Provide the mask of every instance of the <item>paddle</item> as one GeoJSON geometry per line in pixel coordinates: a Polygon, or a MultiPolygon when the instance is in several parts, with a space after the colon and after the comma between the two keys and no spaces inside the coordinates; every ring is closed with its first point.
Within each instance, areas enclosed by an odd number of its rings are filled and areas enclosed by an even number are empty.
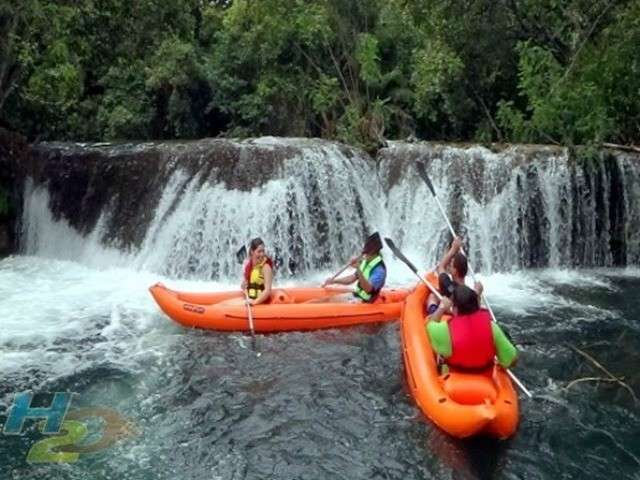
{"type": "MultiPolygon", "coordinates": [[[[329,279],[324,283],[329,284],[330,284],[341,274],[352,265],[349,263],[348,263],[337,272],[329,279]]],[[[358,259],[359,261],[361,258],[361,256],[359,256],[358,259]]]]}
{"type": "MultiPolygon", "coordinates": [[[[429,178],[424,163],[420,161],[416,163],[417,170],[419,175],[427,185],[435,199],[441,213],[444,218],[451,233],[454,237],[458,237],[436,193],[432,183],[429,178]]],[[[507,371],[512,379],[530,399],[532,395],[528,390],[510,370],[507,371]]],[[[484,296],[484,301],[493,321],[497,323],[497,320],[493,311],[485,295],[484,296]]],[[[470,271],[474,282],[476,282],[476,278],[475,273],[470,263],[468,263],[469,271],[470,271]]],[[[461,248],[461,252],[466,256],[463,248],[461,248]]]]}
{"type": "Polygon", "coordinates": [[[247,250],[245,245],[244,245],[236,252],[236,256],[238,263],[242,264],[247,257],[247,250]]]}
{"type": "MultiPolygon", "coordinates": [[[[249,324],[252,338],[251,343],[252,350],[256,351],[256,339],[254,326],[253,317],[251,306],[249,302],[249,298],[246,290],[244,290],[245,302],[247,309],[249,324]]],[[[255,355],[258,357],[262,354],[258,350],[255,355]]]]}
{"type": "MultiPolygon", "coordinates": [[[[442,300],[442,296],[438,290],[427,280],[422,277],[413,263],[401,252],[390,238],[385,238],[385,241],[395,256],[408,266],[413,271],[423,284],[425,284],[440,301],[442,300]]],[[[509,369],[505,369],[512,379],[530,399],[532,395],[509,369]]]]}
{"type": "MultiPolygon", "coordinates": [[[[379,232],[375,232],[369,236],[362,250],[363,252],[369,250],[371,246],[375,243],[380,242],[380,236],[379,232]]],[[[324,283],[330,284],[341,274],[347,269],[351,266],[351,262],[343,267],[335,274],[328,280],[324,283]]],[[[362,253],[356,257],[358,262],[360,262],[364,254],[362,253]]]]}
{"type": "MultiPolygon", "coordinates": [[[[252,350],[256,351],[256,339],[254,326],[253,317],[251,306],[249,302],[249,297],[245,288],[243,291],[245,299],[245,303],[247,310],[249,325],[252,338],[251,342],[252,350]]],[[[243,263],[247,255],[246,246],[243,245],[236,253],[236,257],[239,263],[243,263]]],[[[256,352],[258,357],[261,355],[260,352],[256,352]]]]}

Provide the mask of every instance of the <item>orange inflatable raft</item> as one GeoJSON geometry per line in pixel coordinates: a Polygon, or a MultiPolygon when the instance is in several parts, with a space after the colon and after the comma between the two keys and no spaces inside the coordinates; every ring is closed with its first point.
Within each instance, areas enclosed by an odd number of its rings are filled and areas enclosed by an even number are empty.
{"type": "MultiPolygon", "coordinates": [[[[343,303],[331,302],[331,297],[352,291],[347,289],[300,288],[289,288],[285,289],[273,289],[270,303],[251,307],[255,332],[275,332],[308,330],[349,326],[359,324],[382,322],[400,318],[402,303],[409,292],[403,289],[383,289],[374,303],[343,303]]],[[[250,331],[248,315],[242,291],[203,293],[192,293],[172,291],[160,283],[150,287],[150,292],[162,310],[175,321],[185,326],[225,331],[250,331]]]]}
{"type": "MultiPolygon", "coordinates": [[[[412,294],[408,296],[404,305],[401,322],[401,333],[404,359],[407,381],[412,395],[422,412],[444,431],[455,437],[462,438],[478,435],[486,435],[502,439],[509,437],[516,431],[519,419],[518,398],[507,372],[497,364],[485,373],[477,373],[457,372],[452,369],[446,374],[440,375],[435,355],[430,345],[425,329],[425,304],[428,294],[428,288],[421,283],[412,294]]],[[[438,286],[436,275],[430,275],[428,279],[432,285],[438,286]]]]}

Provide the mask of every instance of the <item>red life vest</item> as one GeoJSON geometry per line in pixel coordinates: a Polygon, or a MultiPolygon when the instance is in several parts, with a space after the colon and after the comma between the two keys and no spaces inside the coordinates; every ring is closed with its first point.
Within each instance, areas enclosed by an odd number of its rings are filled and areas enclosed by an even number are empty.
{"type": "Polygon", "coordinates": [[[452,355],[447,359],[447,363],[454,367],[459,367],[465,369],[480,369],[487,368],[493,364],[496,353],[491,324],[491,317],[487,309],[481,309],[471,314],[454,316],[449,322],[452,347],[452,355]]]}

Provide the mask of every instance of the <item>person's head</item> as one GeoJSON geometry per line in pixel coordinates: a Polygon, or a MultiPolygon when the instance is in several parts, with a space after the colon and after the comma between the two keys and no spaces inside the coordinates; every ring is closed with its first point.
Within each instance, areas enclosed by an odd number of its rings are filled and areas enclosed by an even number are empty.
{"type": "Polygon", "coordinates": [[[265,244],[261,238],[258,237],[251,240],[249,247],[249,254],[251,259],[253,263],[257,263],[263,260],[265,256],[265,244]]]}
{"type": "Polygon", "coordinates": [[[443,272],[439,274],[438,280],[441,294],[446,297],[451,298],[453,294],[455,287],[458,284],[452,280],[448,273],[443,272]]]}
{"type": "Polygon", "coordinates": [[[380,237],[379,233],[376,232],[369,236],[366,240],[362,250],[362,254],[367,258],[371,258],[377,255],[383,247],[382,241],[380,237]]]}
{"type": "Polygon", "coordinates": [[[457,252],[454,256],[451,262],[450,267],[451,273],[455,280],[459,281],[463,281],[467,274],[468,270],[468,264],[466,256],[460,252],[457,252]]]}
{"type": "Polygon", "coordinates": [[[479,309],[479,304],[478,297],[475,291],[465,285],[457,285],[454,290],[452,297],[453,305],[457,314],[464,315],[473,313],[479,309]]]}

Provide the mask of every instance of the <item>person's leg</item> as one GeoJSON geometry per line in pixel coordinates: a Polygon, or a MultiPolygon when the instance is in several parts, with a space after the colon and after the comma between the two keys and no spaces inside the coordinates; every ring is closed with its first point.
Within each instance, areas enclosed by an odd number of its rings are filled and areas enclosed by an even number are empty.
{"type": "Polygon", "coordinates": [[[342,293],[335,295],[331,295],[306,301],[305,303],[317,304],[324,303],[351,303],[355,298],[352,293],[342,293]]]}

